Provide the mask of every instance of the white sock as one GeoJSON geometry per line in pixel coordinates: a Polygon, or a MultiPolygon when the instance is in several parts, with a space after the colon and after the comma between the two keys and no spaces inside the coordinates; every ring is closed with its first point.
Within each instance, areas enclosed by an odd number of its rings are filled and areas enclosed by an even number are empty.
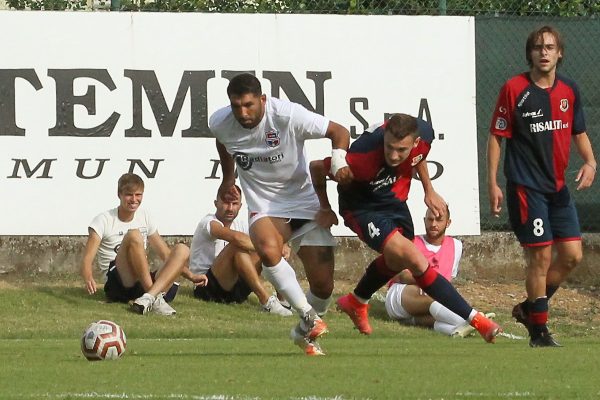
{"type": "Polygon", "coordinates": [[[308,302],[313,308],[319,316],[323,316],[327,312],[330,305],[333,300],[331,296],[325,299],[320,298],[313,294],[309,289],[306,293],[306,297],[308,302]]]}
{"type": "Polygon", "coordinates": [[[279,292],[285,297],[290,304],[300,315],[304,315],[312,309],[311,305],[308,302],[304,293],[297,280],[295,272],[288,262],[282,257],[279,263],[272,267],[268,267],[263,264],[262,267],[262,274],[275,288],[279,292]]]}
{"type": "Polygon", "coordinates": [[[445,335],[451,336],[457,327],[457,326],[450,324],[444,322],[436,321],[433,326],[434,331],[439,332],[445,335]]]}
{"type": "Polygon", "coordinates": [[[471,322],[474,317],[474,316],[478,314],[478,311],[474,309],[473,308],[470,314],[469,313],[468,321],[471,322]]]}
{"type": "Polygon", "coordinates": [[[455,327],[464,324],[465,320],[435,300],[430,306],[429,311],[432,316],[436,321],[445,323],[451,325],[455,327]]]}

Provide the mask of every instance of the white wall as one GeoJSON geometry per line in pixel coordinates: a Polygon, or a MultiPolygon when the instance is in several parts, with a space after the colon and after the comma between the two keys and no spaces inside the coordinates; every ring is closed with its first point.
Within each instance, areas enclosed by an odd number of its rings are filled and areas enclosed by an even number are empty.
{"type": "MultiPolygon", "coordinates": [[[[437,135],[429,159],[443,165],[444,172],[433,184],[451,205],[453,221],[451,233],[463,235],[479,234],[479,220],[475,104],[474,18],[444,17],[365,16],[161,13],[65,13],[0,11],[0,36],[5,38],[0,69],[0,235],[85,235],[88,223],[100,211],[117,206],[116,179],[130,168],[130,159],[140,159],[151,171],[154,159],[160,159],[153,178],[147,178],[139,167],[133,170],[146,179],[145,207],[152,211],[163,234],[191,234],[198,220],[211,209],[221,173],[213,174],[214,160],[218,158],[212,137],[183,137],[193,121],[205,121],[206,115],[227,104],[225,71],[254,71],[261,80],[265,94],[272,94],[274,70],[292,78],[278,94],[297,100],[302,94],[311,107],[322,110],[327,117],[361,133],[361,119],[369,125],[383,120],[384,113],[403,112],[418,116],[421,103],[426,102],[437,135]],[[164,126],[164,113],[155,118],[148,97],[156,104],[161,91],[142,95],[135,104],[133,85],[127,71],[148,71],[156,76],[169,114],[178,98],[182,107],[170,136],[161,136],[159,126],[164,126]],[[207,106],[192,109],[190,90],[177,94],[184,72],[214,74],[196,101],[207,106]],[[151,131],[150,137],[130,137],[126,133],[134,124],[134,108],[142,115],[143,127],[151,131]],[[97,159],[106,159],[102,175],[90,180],[76,176],[79,161],[89,159],[81,174],[91,177],[99,166],[97,159]],[[52,135],[52,127],[67,120],[71,106],[75,130],[52,135]],[[93,137],[111,115],[119,117],[105,137],[93,137]],[[72,91],[65,76],[72,70],[85,70],[93,77],[75,78],[72,91]],[[320,86],[307,76],[314,72],[331,75],[320,86]],[[28,78],[9,78],[18,69],[28,78]],[[29,178],[21,160],[28,160],[29,178]],[[70,97],[76,105],[60,101],[70,97]],[[33,172],[42,159],[48,161],[33,172]],[[16,135],[15,126],[25,131],[16,135]]],[[[414,182],[410,203],[418,233],[422,231],[423,195],[418,182],[414,182]]],[[[310,145],[310,158],[329,155],[329,141],[321,140],[310,145]]],[[[209,135],[200,125],[192,134],[209,135]]],[[[349,231],[336,227],[334,234],[347,235],[349,231]]],[[[329,194],[335,198],[334,186],[329,194]]]]}

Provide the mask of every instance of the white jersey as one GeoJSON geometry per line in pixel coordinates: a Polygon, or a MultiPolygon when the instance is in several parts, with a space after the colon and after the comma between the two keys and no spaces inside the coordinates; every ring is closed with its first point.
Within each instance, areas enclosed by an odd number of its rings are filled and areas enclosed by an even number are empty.
{"type": "Polygon", "coordinates": [[[306,139],[324,138],[330,121],[321,115],[309,111],[299,104],[275,98],[267,97],[264,117],[254,129],[243,128],[235,118],[229,106],[219,109],[210,117],[209,126],[212,133],[234,159],[237,165],[237,172],[248,204],[249,216],[258,213],[275,217],[313,219],[319,208],[319,203],[312,184],[305,153],[304,143],[306,139]]]}
{"type": "Polygon", "coordinates": [[[138,229],[142,234],[144,241],[144,248],[147,248],[147,237],[157,232],[156,225],[146,210],[139,208],[135,213],[132,221],[126,222],[121,221],[118,217],[118,209],[116,208],[104,212],[95,217],[88,227],[95,231],[101,239],[98,254],[98,265],[103,272],[108,269],[109,263],[115,259],[118,250],[125,234],[131,229],[138,229]]]}
{"type": "MultiPolygon", "coordinates": [[[[213,237],[210,231],[210,225],[213,220],[223,225],[214,214],[207,214],[199,223],[194,233],[190,248],[190,254],[189,269],[196,274],[205,274],[212,266],[216,257],[229,242],[213,237]]],[[[231,224],[230,229],[248,234],[248,222],[243,218],[237,218],[231,224]]]]}

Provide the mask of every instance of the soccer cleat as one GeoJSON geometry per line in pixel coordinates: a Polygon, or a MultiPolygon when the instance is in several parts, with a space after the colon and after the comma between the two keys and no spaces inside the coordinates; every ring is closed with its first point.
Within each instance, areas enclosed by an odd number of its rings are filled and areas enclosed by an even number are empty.
{"type": "Polygon", "coordinates": [[[148,293],[144,293],[142,296],[136,299],[132,302],[130,306],[131,310],[139,314],[146,314],[152,310],[155,301],[155,297],[148,293]]]}
{"type": "Polygon", "coordinates": [[[336,302],[337,308],[348,315],[361,334],[369,335],[372,333],[372,329],[369,323],[368,314],[369,305],[361,303],[355,298],[353,294],[350,293],[339,298],[336,302]]]}
{"type": "Polygon", "coordinates": [[[262,305],[263,311],[274,314],[282,316],[290,316],[293,314],[290,309],[285,308],[279,301],[276,296],[272,295],[268,300],[266,304],[262,305]]]}
{"type": "Polygon", "coordinates": [[[306,355],[311,356],[316,356],[325,355],[319,344],[314,340],[310,340],[306,338],[302,330],[299,325],[291,330],[290,334],[290,338],[293,340],[294,344],[301,348],[306,355]]]}
{"type": "Polygon", "coordinates": [[[304,332],[304,337],[310,340],[314,340],[329,332],[327,325],[316,313],[312,308],[308,313],[301,317],[301,321],[298,325],[300,330],[304,332]]]}
{"type": "Polygon", "coordinates": [[[173,308],[165,301],[163,293],[159,293],[156,297],[156,298],[152,306],[152,311],[157,314],[162,315],[175,315],[177,311],[173,308]]]}
{"type": "Polygon", "coordinates": [[[531,338],[529,344],[530,347],[562,347],[562,345],[557,342],[553,337],[551,333],[547,332],[543,332],[536,336],[531,338]]]}
{"type": "Polygon", "coordinates": [[[486,342],[491,343],[495,343],[495,339],[498,333],[502,332],[501,327],[483,314],[479,312],[473,318],[470,323],[480,334],[486,342]]]}
{"type": "MultiPolygon", "coordinates": [[[[459,326],[452,332],[451,336],[455,338],[458,337],[464,338],[468,336],[474,332],[475,330],[476,329],[467,322],[466,321],[463,325],[459,326]]],[[[496,314],[492,312],[484,314],[488,319],[492,319],[496,317],[496,314]]]]}
{"type": "Polygon", "coordinates": [[[512,312],[512,316],[517,322],[522,324],[526,327],[529,332],[530,328],[530,325],[528,320],[528,316],[523,307],[523,303],[519,303],[513,307],[512,312]]]}

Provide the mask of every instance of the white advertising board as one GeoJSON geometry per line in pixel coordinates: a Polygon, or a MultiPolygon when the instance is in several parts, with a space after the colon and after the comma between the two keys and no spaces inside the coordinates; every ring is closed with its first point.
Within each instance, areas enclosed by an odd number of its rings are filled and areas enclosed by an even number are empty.
{"type": "MultiPolygon", "coordinates": [[[[366,126],[382,121],[386,113],[402,112],[429,119],[437,133],[428,161],[436,190],[449,201],[452,212],[451,234],[479,234],[478,175],[476,139],[474,19],[466,17],[440,17],[229,14],[0,12],[0,35],[4,38],[0,69],[0,235],[86,235],[87,225],[98,212],[117,206],[116,180],[123,172],[136,172],[147,182],[143,206],[151,211],[163,235],[191,235],[201,217],[213,209],[213,199],[221,178],[214,142],[207,128],[208,115],[228,102],[225,90],[230,77],[241,71],[252,71],[260,79],[266,94],[296,101],[348,127],[355,138],[366,126]]],[[[424,196],[419,182],[414,180],[409,202],[418,232],[423,232],[424,196]]],[[[309,158],[322,158],[330,153],[330,142],[320,139],[309,144],[309,158]]],[[[332,231],[338,236],[352,233],[341,225],[332,231]]],[[[336,202],[335,186],[330,184],[330,197],[336,202]]]]}

